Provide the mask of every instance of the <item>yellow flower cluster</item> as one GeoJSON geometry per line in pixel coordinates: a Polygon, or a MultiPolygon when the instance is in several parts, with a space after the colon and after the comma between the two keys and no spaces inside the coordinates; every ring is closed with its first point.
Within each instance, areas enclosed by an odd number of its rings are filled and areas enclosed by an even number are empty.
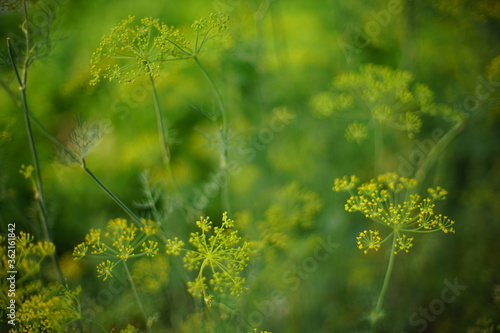
{"type": "Polygon", "coordinates": [[[108,259],[101,262],[97,267],[98,276],[105,280],[112,276],[113,268],[121,261],[126,261],[131,258],[146,256],[154,257],[159,251],[158,242],[148,239],[157,233],[156,223],[150,220],[142,220],[142,226],[138,228],[124,219],[118,218],[108,222],[104,233],[99,229],[90,229],[89,233],[85,236],[85,241],[79,244],[74,248],[73,255],[76,260],[83,258],[90,250],[90,254],[100,256],[108,259]]]}
{"type": "MultiPolygon", "coordinates": [[[[348,191],[351,195],[344,207],[349,212],[359,211],[366,217],[379,224],[392,230],[391,237],[395,232],[395,252],[408,252],[413,245],[413,237],[408,237],[404,233],[422,233],[433,232],[441,230],[445,233],[455,233],[453,226],[454,222],[444,215],[435,213],[435,201],[446,199],[447,191],[440,187],[431,188],[427,190],[429,197],[425,198],[418,194],[411,193],[417,184],[416,180],[399,176],[395,173],[387,173],[358,186],[359,179],[355,176],[345,177],[335,179],[333,189],[335,191],[348,191]]],[[[371,249],[377,250],[386,239],[382,240],[377,230],[368,230],[360,233],[357,239],[358,248],[366,252],[371,249]]]]}
{"type": "Polygon", "coordinates": [[[212,13],[208,17],[197,20],[193,23],[192,28],[196,33],[194,49],[190,49],[190,44],[179,30],[175,28],[150,17],[142,18],[137,25],[135,16],[130,16],[122,21],[111,30],[110,34],[103,36],[100,45],[94,53],[91,62],[91,85],[96,85],[101,79],[114,80],[120,83],[132,83],[140,76],[159,77],[160,65],[167,61],[180,60],[194,58],[200,51],[207,41],[219,36],[221,32],[227,29],[228,16],[218,13],[212,13]]]}
{"type": "Polygon", "coordinates": [[[382,240],[380,236],[379,235],[379,231],[370,230],[366,230],[362,232],[361,231],[358,237],[356,237],[358,249],[362,250],[366,254],[369,250],[373,250],[378,251],[379,247],[380,249],[380,244],[382,240]]]}
{"type": "Polygon", "coordinates": [[[184,266],[189,270],[195,270],[199,271],[194,281],[188,282],[188,290],[193,296],[202,297],[209,307],[214,297],[208,293],[207,279],[213,290],[219,293],[225,293],[228,288],[231,295],[240,296],[245,289],[244,285],[246,281],[245,278],[241,277],[241,273],[248,264],[249,259],[249,248],[248,243],[242,242],[237,230],[233,230],[234,226],[234,221],[228,218],[226,211],[222,217],[222,225],[214,227],[212,221],[207,217],[202,217],[195,223],[200,231],[192,232],[188,242],[194,246],[194,250],[184,248],[184,242],[176,238],[172,240],[167,240],[167,254],[177,255],[182,251],[186,253],[183,258],[184,266]]]}
{"type": "Polygon", "coordinates": [[[92,85],[97,84],[102,78],[111,81],[115,80],[121,83],[132,83],[139,77],[145,75],[154,77],[159,75],[160,62],[177,58],[183,55],[188,44],[178,30],[168,26],[156,19],[147,17],[140,20],[139,24],[134,24],[136,16],[129,16],[112,29],[110,34],[103,36],[100,45],[94,53],[91,62],[92,85]]]}
{"type": "MultiPolygon", "coordinates": [[[[448,107],[436,104],[431,90],[424,84],[414,83],[412,74],[402,70],[393,70],[387,67],[371,64],[360,66],[359,72],[344,72],[333,78],[330,90],[320,92],[311,98],[311,105],[314,113],[320,117],[328,117],[336,115],[353,119],[369,121],[373,119],[393,129],[406,132],[409,138],[413,138],[415,134],[420,132],[422,125],[422,119],[424,115],[436,116],[443,115],[451,119],[460,120],[461,116],[458,112],[448,107]]],[[[365,124],[356,121],[347,127],[346,136],[348,140],[360,143],[367,135],[365,124]]]]}
{"type": "Polygon", "coordinates": [[[263,245],[271,245],[280,248],[284,248],[293,244],[290,239],[294,232],[311,227],[315,216],[322,208],[323,204],[318,194],[303,188],[298,183],[294,182],[279,190],[272,204],[265,212],[265,217],[263,221],[258,222],[257,226],[263,245]]]}

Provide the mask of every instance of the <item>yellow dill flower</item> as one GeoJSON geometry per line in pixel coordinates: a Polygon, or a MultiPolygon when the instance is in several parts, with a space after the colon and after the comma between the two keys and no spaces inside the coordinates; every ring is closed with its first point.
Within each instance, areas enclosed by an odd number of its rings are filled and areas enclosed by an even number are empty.
{"type": "Polygon", "coordinates": [[[369,250],[373,250],[378,251],[381,245],[380,244],[382,240],[380,236],[379,235],[379,231],[375,230],[364,230],[364,231],[360,233],[358,237],[356,237],[358,249],[362,250],[366,255],[369,250]]]}
{"type": "Polygon", "coordinates": [[[355,142],[359,144],[360,144],[365,140],[368,138],[368,131],[365,124],[355,121],[347,126],[345,134],[347,141],[351,142],[355,142]]]}
{"type": "Polygon", "coordinates": [[[334,185],[331,189],[337,192],[344,191],[349,191],[353,189],[359,181],[358,177],[354,175],[350,175],[352,176],[345,176],[341,178],[338,178],[334,180],[334,185]]]}
{"type": "MultiPolygon", "coordinates": [[[[311,101],[312,109],[315,114],[327,117],[334,116],[367,121],[373,120],[395,130],[406,132],[409,138],[414,138],[416,133],[420,133],[422,126],[422,119],[427,115],[435,117],[440,116],[446,116],[460,122],[462,117],[458,111],[435,103],[433,93],[426,85],[415,83],[412,74],[403,70],[394,70],[388,67],[371,64],[361,65],[358,71],[349,71],[341,73],[332,79],[331,90],[321,92],[314,96],[311,101]]],[[[345,133],[348,140],[361,142],[369,134],[360,127],[356,127],[351,124],[345,133]]]]}
{"type": "Polygon", "coordinates": [[[173,239],[168,239],[166,243],[166,253],[172,255],[179,255],[182,248],[185,244],[182,240],[180,240],[176,237],[173,239]]]}
{"type": "MultiPolygon", "coordinates": [[[[389,229],[393,232],[387,237],[394,235],[395,239],[396,254],[401,251],[408,252],[413,245],[413,237],[407,237],[405,233],[427,233],[441,230],[445,233],[454,233],[453,225],[454,221],[441,214],[435,214],[436,202],[445,199],[447,191],[440,187],[427,189],[431,197],[423,198],[419,195],[411,192],[417,184],[417,180],[398,176],[396,173],[386,173],[358,186],[356,194],[353,189],[357,180],[353,175],[350,179],[346,176],[334,180],[333,191],[348,191],[351,195],[345,206],[346,211],[351,212],[359,211],[367,218],[389,229]]],[[[378,233],[363,231],[357,238],[358,247],[366,252],[369,248],[377,250],[387,238],[381,240],[378,233]]]]}
{"type": "Polygon", "coordinates": [[[113,277],[112,272],[113,269],[116,265],[117,264],[110,261],[111,260],[106,260],[106,261],[100,263],[97,267],[98,277],[102,277],[104,281],[109,277],[113,277]]]}
{"type": "Polygon", "coordinates": [[[18,290],[16,297],[18,306],[16,310],[16,332],[28,333],[49,332],[68,332],[70,323],[80,319],[80,314],[72,310],[72,301],[68,295],[76,298],[81,289],[73,291],[61,292],[61,285],[51,283],[43,287],[38,280],[18,290]]]}
{"type": "Polygon", "coordinates": [[[133,83],[138,77],[146,75],[154,77],[159,75],[160,63],[189,54],[185,50],[188,44],[178,30],[168,26],[156,19],[148,17],[144,18],[137,24],[135,16],[129,16],[112,29],[110,34],[103,36],[100,45],[94,53],[91,62],[91,74],[93,78],[90,83],[95,86],[102,78],[111,81],[115,80],[121,83],[133,83]]]}
{"type": "Polygon", "coordinates": [[[112,268],[121,261],[125,262],[132,258],[144,256],[154,257],[159,251],[158,242],[148,239],[156,233],[157,229],[156,222],[149,220],[143,220],[144,225],[138,228],[133,224],[129,223],[126,219],[118,218],[108,221],[105,234],[99,229],[90,229],[88,234],[84,237],[85,241],[74,248],[73,255],[76,260],[80,259],[87,255],[89,251],[91,255],[96,255],[107,260],[101,262],[97,267],[98,273],[104,280],[111,276],[112,268]]]}
{"type": "Polygon", "coordinates": [[[23,176],[25,179],[29,179],[31,176],[34,170],[34,167],[31,165],[27,165],[22,164],[19,171],[23,176]]]}
{"type": "Polygon", "coordinates": [[[227,211],[222,214],[222,223],[220,227],[214,226],[209,217],[201,217],[196,224],[200,231],[191,233],[189,240],[194,249],[181,248],[185,244],[176,238],[173,240],[167,240],[167,254],[178,255],[182,249],[185,253],[183,258],[184,266],[189,270],[194,270],[198,271],[197,275],[194,280],[188,282],[188,292],[197,297],[202,297],[207,305],[211,304],[212,296],[208,291],[207,281],[214,291],[224,293],[227,289],[231,295],[239,296],[246,288],[244,286],[246,279],[241,277],[241,273],[248,264],[249,258],[249,248],[248,243],[242,242],[237,230],[233,230],[234,226],[234,221],[227,216],[227,211]]]}
{"type": "Polygon", "coordinates": [[[413,245],[413,237],[407,237],[405,234],[401,235],[403,236],[396,239],[396,244],[394,244],[395,248],[395,252],[394,253],[396,254],[401,251],[405,251],[407,254],[409,251],[409,250],[413,245]]]}

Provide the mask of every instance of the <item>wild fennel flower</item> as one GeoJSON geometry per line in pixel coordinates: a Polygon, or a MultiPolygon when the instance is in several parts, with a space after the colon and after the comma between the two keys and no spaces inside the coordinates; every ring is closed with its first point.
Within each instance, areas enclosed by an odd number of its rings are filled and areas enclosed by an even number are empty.
{"type": "Polygon", "coordinates": [[[107,225],[104,233],[99,229],[90,229],[89,233],[85,236],[85,241],[79,244],[74,248],[73,255],[75,260],[80,259],[90,254],[106,259],[97,265],[98,277],[102,277],[105,280],[113,275],[113,268],[122,261],[125,262],[129,259],[145,256],[153,257],[157,254],[159,250],[157,242],[149,239],[152,235],[156,234],[157,230],[155,222],[148,220],[142,220],[142,227],[137,227],[124,219],[118,218],[109,221],[107,225]]]}
{"type": "Polygon", "coordinates": [[[221,226],[214,226],[209,217],[202,217],[195,223],[200,230],[190,234],[189,243],[194,246],[195,250],[183,248],[184,243],[176,238],[172,240],[167,241],[167,254],[178,255],[181,251],[185,252],[183,259],[184,266],[189,270],[195,270],[199,272],[193,281],[188,282],[188,290],[194,297],[202,297],[207,305],[210,306],[214,295],[209,293],[207,282],[215,292],[224,293],[228,288],[231,295],[240,296],[245,289],[244,285],[246,281],[245,278],[241,277],[241,273],[248,264],[249,259],[249,247],[246,242],[242,242],[237,230],[233,230],[234,226],[234,221],[228,218],[226,211],[222,216],[222,222],[221,226]]]}
{"type": "Polygon", "coordinates": [[[139,24],[134,24],[136,16],[129,16],[112,29],[110,34],[103,36],[100,45],[94,53],[91,62],[91,74],[93,78],[90,83],[95,86],[102,78],[111,81],[115,80],[121,83],[133,83],[137,77],[145,75],[153,77],[159,76],[160,62],[177,58],[187,54],[184,50],[189,45],[178,30],[168,26],[156,19],[148,17],[141,19],[139,24]]]}
{"type": "Polygon", "coordinates": [[[406,233],[424,233],[440,231],[447,233],[454,233],[453,221],[446,216],[435,213],[435,202],[446,199],[447,191],[440,187],[431,188],[427,190],[429,197],[424,198],[418,194],[411,193],[417,184],[415,179],[400,177],[395,173],[387,173],[358,186],[356,193],[355,188],[359,180],[356,176],[344,177],[335,179],[333,188],[334,192],[345,191],[351,194],[344,208],[349,212],[359,211],[366,217],[379,225],[390,229],[392,233],[382,240],[378,230],[363,231],[357,238],[357,247],[366,253],[370,250],[378,250],[381,244],[393,236],[395,237],[393,252],[396,254],[401,251],[408,253],[413,244],[413,237],[409,237],[406,233]]]}

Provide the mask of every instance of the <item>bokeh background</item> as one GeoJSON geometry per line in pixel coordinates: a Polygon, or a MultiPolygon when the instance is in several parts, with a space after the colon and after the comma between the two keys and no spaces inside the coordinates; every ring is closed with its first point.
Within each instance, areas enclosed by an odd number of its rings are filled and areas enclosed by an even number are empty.
{"type": "MultiPolygon", "coordinates": [[[[365,255],[356,248],[355,237],[371,223],[360,214],[349,214],[343,209],[347,196],[331,191],[334,178],[355,173],[365,181],[376,176],[377,163],[380,172],[405,172],[412,177],[427,151],[416,144],[429,139],[435,129],[451,130],[450,122],[442,117],[422,117],[422,129],[413,139],[389,126],[383,127],[383,147],[376,152],[372,135],[360,144],[346,139],[345,129],[354,120],[364,121],[357,112],[319,116],[312,102],[315,96],[332,88],[332,80],[343,72],[356,72],[367,63],[410,72],[415,82],[428,85],[437,102],[463,114],[464,124],[424,175],[421,188],[440,185],[450,193],[438,209],[456,222],[454,235],[435,233],[416,238],[411,253],[398,255],[385,303],[386,316],[378,329],[383,332],[500,332],[500,204],[500,46],[500,3],[492,0],[370,1],[258,1],[248,0],[182,1],[45,1],[32,6],[41,22],[54,13],[49,50],[33,63],[29,72],[28,99],[32,114],[65,145],[78,117],[105,125],[105,135],[86,160],[89,167],[120,199],[142,217],[151,217],[150,207],[144,207],[144,174],[161,189],[156,205],[164,214],[162,223],[168,236],[187,239],[198,216],[208,215],[218,222],[223,210],[216,182],[219,161],[218,122],[206,117],[216,108],[209,84],[192,62],[166,64],[158,80],[160,101],[172,135],[172,165],[184,197],[196,208],[186,217],[171,196],[162,165],[149,85],[140,80],[131,86],[105,82],[90,87],[90,60],[103,35],[128,15],[156,18],[189,34],[191,22],[216,10],[229,14],[230,41],[226,46],[208,45],[199,56],[218,85],[229,112],[229,159],[239,167],[229,182],[232,215],[246,223],[241,234],[258,239],[260,226],[268,222],[286,235],[285,245],[272,247],[254,258],[245,273],[250,290],[233,305],[237,314],[229,319],[220,308],[207,320],[202,306],[187,294],[183,278],[186,272],[178,259],[169,259],[167,277],[157,277],[159,264],[141,270],[153,274],[148,279],[163,281],[153,292],[143,291],[146,307],[159,316],[154,332],[249,332],[255,327],[273,332],[364,332],[369,327],[367,317],[382,285],[388,254],[387,249],[365,255]],[[428,319],[419,311],[441,297],[446,280],[468,287],[428,319]],[[337,244],[324,261],[310,262],[316,248],[325,241],[337,244]],[[318,205],[307,215],[307,199],[318,205]],[[281,214],[271,215],[269,207],[281,207],[281,214]],[[304,221],[290,223],[295,211],[304,221]],[[205,205],[195,205],[204,193],[205,205]],[[274,126],[277,116],[283,126],[274,126]]],[[[40,156],[53,238],[61,266],[70,286],[82,285],[82,308],[109,331],[123,329],[130,323],[142,328],[128,288],[104,295],[110,284],[97,279],[92,259],[75,262],[70,255],[91,227],[103,228],[109,219],[128,216],[76,165],[61,164],[55,146],[34,126],[34,133],[40,156]]],[[[31,185],[19,172],[20,165],[32,164],[21,108],[8,91],[18,92],[4,42],[1,43],[2,59],[0,100],[0,230],[4,235],[7,223],[16,223],[17,228],[43,239],[31,185]]],[[[0,38],[20,36],[21,12],[4,10],[0,12],[0,38]]],[[[53,278],[48,261],[44,282],[53,278]]],[[[95,331],[87,322],[80,329],[95,331]]]]}

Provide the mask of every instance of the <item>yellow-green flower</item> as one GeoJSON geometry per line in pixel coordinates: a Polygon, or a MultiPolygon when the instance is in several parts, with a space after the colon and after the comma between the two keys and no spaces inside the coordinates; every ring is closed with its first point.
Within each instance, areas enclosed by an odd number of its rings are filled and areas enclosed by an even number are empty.
{"type": "Polygon", "coordinates": [[[115,80],[121,83],[132,83],[139,77],[144,75],[154,77],[159,75],[160,64],[165,61],[181,57],[188,54],[185,50],[188,44],[178,30],[150,17],[144,18],[137,23],[135,16],[129,16],[112,29],[110,34],[103,36],[100,45],[94,53],[91,62],[92,85],[97,84],[102,78],[111,81],[115,80]]]}
{"type": "Polygon", "coordinates": [[[167,240],[167,253],[177,255],[182,251],[186,253],[183,258],[184,266],[189,270],[193,270],[198,271],[197,275],[194,280],[188,282],[188,290],[194,297],[202,297],[207,305],[210,305],[213,295],[209,294],[207,281],[214,291],[221,293],[228,291],[232,295],[239,296],[245,289],[245,278],[241,277],[241,273],[248,264],[249,258],[249,248],[248,243],[242,242],[237,230],[233,230],[234,226],[234,221],[229,218],[226,211],[222,217],[222,223],[220,227],[214,226],[209,217],[201,217],[196,224],[200,231],[191,233],[189,242],[195,249],[189,249],[183,248],[184,243],[176,238],[172,240],[167,240]]]}
{"type": "Polygon", "coordinates": [[[98,277],[102,277],[104,281],[108,278],[113,276],[112,273],[113,267],[117,264],[110,261],[111,260],[107,260],[102,262],[97,266],[98,277]]]}
{"type": "Polygon", "coordinates": [[[407,254],[409,251],[409,250],[413,245],[413,237],[407,237],[407,236],[403,234],[402,237],[397,238],[396,241],[394,253],[396,254],[401,251],[405,251],[407,254]]]}
{"type": "Polygon", "coordinates": [[[368,138],[368,131],[365,124],[355,121],[347,126],[345,136],[347,140],[347,141],[354,142],[360,144],[368,138]]]}
{"type": "Polygon", "coordinates": [[[366,254],[369,250],[373,250],[378,251],[381,245],[380,244],[382,240],[380,236],[379,235],[379,231],[375,230],[364,230],[364,231],[360,233],[358,237],[356,237],[358,249],[362,250],[366,254]]]}
{"type": "Polygon", "coordinates": [[[132,258],[146,256],[153,257],[159,252],[158,243],[148,238],[156,233],[157,227],[153,221],[142,220],[143,224],[140,228],[130,223],[126,219],[118,218],[109,221],[104,232],[100,229],[90,229],[88,234],[84,237],[85,241],[79,244],[74,248],[73,255],[76,260],[80,259],[89,254],[106,259],[97,266],[98,276],[103,278],[104,280],[112,276],[112,269],[121,261],[125,262],[132,258]]]}
{"type": "Polygon", "coordinates": [[[388,173],[357,186],[357,192],[353,191],[357,181],[357,176],[344,177],[335,179],[333,189],[335,191],[348,191],[351,195],[345,206],[346,211],[351,212],[359,211],[367,218],[392,231],[386,238],[381,239],[378,231],[363,231],[357,238],[358,247],[366,252],[370,249],[377,249],[391,236],[395,236],[395,254],[401,251],[408,252],[413,245],[413,237],[408,237],[405,233],[424,233],[440,231],[447,233],[454,233],[454,222],[444,215],[435,213],[436,201],[445,199],[447,191],[440,187],[427,189],[431,197],[423,198],[418,194],[411,193],[417,184],[417,180],[398,176],[396,173],[388,173]]]}

